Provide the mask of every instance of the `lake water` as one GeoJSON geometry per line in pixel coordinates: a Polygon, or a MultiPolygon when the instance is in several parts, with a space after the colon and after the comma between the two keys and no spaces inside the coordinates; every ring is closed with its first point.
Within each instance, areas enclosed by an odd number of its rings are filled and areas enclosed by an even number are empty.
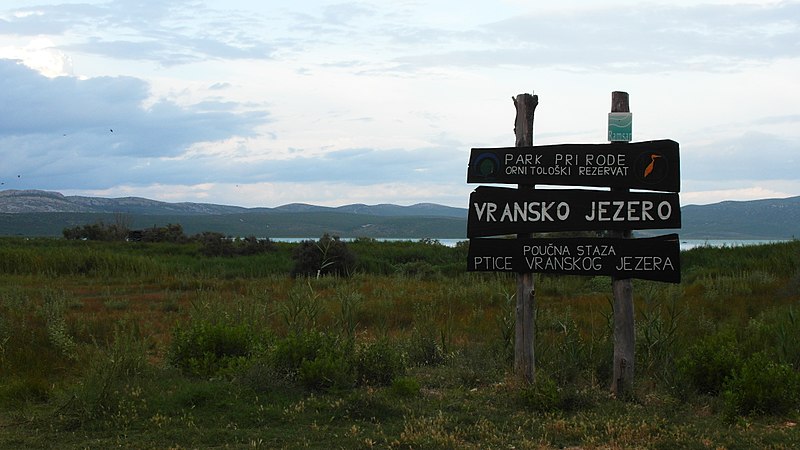
{"type": "MultiPolygon", "coordinates": [[[[734,247],[756,245],[760,245],[778,242],[785,242],[785,240],[738,240],[704,239],[687,239],[680,241],[680,248],[682,251],[704,246],[713,247],[734,247]]],[[[317,240],[317,238],[270,238],[271,240],[281,242],[300,242],[306,240],[317,240]]],[[[450,247],[454,247],[459,242],[467,239],[437,239],[437,241],[443,245],[450,247]]],[[[379,241],[410,241],[417,242],[421,239],[395,238],[375,238],[379,241]]],[[[342,238],[343,241],[347,242],[355,239],[350,238],[342,238]]]]}

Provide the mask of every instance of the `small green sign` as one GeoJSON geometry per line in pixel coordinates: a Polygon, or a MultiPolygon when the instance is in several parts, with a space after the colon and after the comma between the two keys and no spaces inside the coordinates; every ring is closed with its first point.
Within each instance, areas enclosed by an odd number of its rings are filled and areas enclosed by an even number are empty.
{"type": "Polygon", "coordinates": [[[628,142],[632,141],[632,113],[626,112],[611,112],[608,117],[608,140],[611,142],[628,142]]]}

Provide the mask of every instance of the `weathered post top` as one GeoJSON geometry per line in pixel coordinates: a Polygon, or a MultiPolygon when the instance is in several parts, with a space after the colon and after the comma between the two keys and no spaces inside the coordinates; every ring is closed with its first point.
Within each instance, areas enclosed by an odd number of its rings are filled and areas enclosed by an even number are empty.
{"type": "Polygon", "coordinates": [[[518,147],[533,146],[533,131],[534,113],[538,103],[538,95],[529,94],[525,93],[512,97],[515,107],[518,112],[515,119],[514,131],[516,139],[515,146],[518,147]]]}
{"type": "Polygon", "coordinates": [[[630,112],[629,99],[629,95],[627,92],[619,91],[612,91],[612,99],[611,112],[630,112]]]}

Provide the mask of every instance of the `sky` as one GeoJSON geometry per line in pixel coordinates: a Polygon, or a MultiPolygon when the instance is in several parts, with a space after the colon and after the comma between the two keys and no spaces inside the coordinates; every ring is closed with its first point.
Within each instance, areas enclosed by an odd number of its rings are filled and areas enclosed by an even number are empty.
{"type": "Polygon", "coordinates": [[[534,122],[534,144],[605,143],[612,91],[629,92],[634,141],[673,139],[681,145],[681,205],[800,196],[800,1],[492,0],[287,1],[281,0],[2,0],[0,14],[0,189],[41,189],[73,195],[112,197],[136,196],[171,202],[203,202],[253,207],[272,207],[295,202],[322,205],[436,203],[465,208],[474,185],[465,183],[470,148],[514,146],[514,95],[534,92],[539,99],[534,122]]]}

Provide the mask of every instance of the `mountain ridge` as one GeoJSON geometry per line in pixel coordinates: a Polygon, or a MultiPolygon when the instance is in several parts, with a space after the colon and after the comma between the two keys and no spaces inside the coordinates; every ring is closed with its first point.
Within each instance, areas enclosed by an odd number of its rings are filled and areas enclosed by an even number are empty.
{"type": "MultiPolygon", "coordinates": [[[[170,203],[138,197],[105,198],[101,197],[67,196],[57,192],[33,190],[0,190],[0,235],[45,236],[60,236],[64,228],[104,221],[108,223],[123,219],[133,228],[144,228],[180,222],[187,234],[215,231],[234,236],[285,237],[316,237],[326,233],[347,237],[465,239],[467,209],[427,203],[404,206],[389,204],[368,205],[356,204],[333,207],[294,203],[273,207],[246,207],[190,202],[170,203]]],[[[742,201],[725,201],[708,205],[688,205],[681,208],[683,226],[678,232],[683,239],[775,240],[800,238],[800,196],[796,197],[742,201]]],[[[639,237],[664,231],[673,232],[677,230],[650,230],[636,233],[639,237]]]]}
{"type": "Polygon", "coordinates": [[[73,196],[66,196],[58,192],[37,190],[0,190],[0,212],[9,214],[58,212],[63,213],[126,213],[155,215],[166,214],[190,215],[203,214],[230,214],[254,212],[296,213],[301,212],[337,212],[383,216],[404,215],[442,217],[466,217],[466,209],[452,207],[430,203],[420,203],[408,206],[389,204],[368,205],[364,204],[353,204],[336,207],[319,206],[305,203],[292,203],[275,207],[255,207],[251,208],[210,203],[182,202],[171,203],[139,197],[120,197],[116,198],[73,196]]]}

